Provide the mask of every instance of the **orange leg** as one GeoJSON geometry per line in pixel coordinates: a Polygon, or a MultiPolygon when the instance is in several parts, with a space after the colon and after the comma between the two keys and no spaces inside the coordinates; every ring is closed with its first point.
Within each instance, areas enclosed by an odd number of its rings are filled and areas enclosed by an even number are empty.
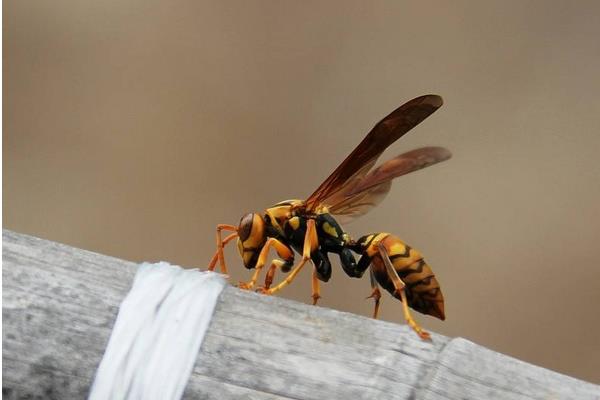
{"type": "Polygon", "coordinates": [[[271,265],[265,277],[264,289],[269,289],[273,281],[275,274],[276,270],[284,265],[284,262],[281,260],[275,259],[277,260],[273,260],[271,265]]]}
{"type": "MultiPolygon", "coordinates": [[[[216,250],[209,264],[208,269],[208,270],[212,271],[215,269],[218,258],[219,252],[220,251],[216,250]]],[[[238,233],[233,233],[229,235],[222,241],[223,248],[226,244],[227,244],[232,240],[238,237],[238,233]]]]}
{"type": "Polygon", "coordinates": [[[311,253],[317,249],[318,245],[318,239],[314,219],[308,219],[304,242],[302,260],[298,263],[284,280],[275,287],[267,289],[265,288],[261,288],[262,293],[270,295],[279,291],[292,282],[306,263],[306,262],[311,260],[311,253]]]}
{"type": "Polygon", "coordinates": [[[250,281],[244,283],[240,282],[241,283],[237,286],[243,289],[251,289],[255,284],[261,270],[266,262],[269,253],[269,249],[273,246],[277,252],[280,257],[289,260],[293,260],[293,250],[286,245],[280,241],[274,238],[269,238],[265,243],[262,248],[260,253],[255,267],[255,271],[250,281]]]}
{"type": "MultiPolygon", "coordinates": [[[[273,260],[271,266],[267,272],[265,279],[264,289],[269,289],[272,283],[277,269],[282,267],[285,263],[281,260],[273,260]]],[[[320,293],[320,284],[317,276],[316,269],[313,270],[312,285],[312,291],[313,305],[316,305],[319,299],[321,298],[320,293]]]]}
{"type": "MultiPolygon", "coordinates": [[[[221,237],[221,230],[234,231],[237,237],[237,227],[232,225],[222,224],[218,224],[217,227],[216,237],[217,245],[217,251],[216,249],[217,258],[219,262],[221,271],[223,274],[227,274],[227,269],[225,263],[223,251],[224,244],[225,244],[221,237]]],[[[215,269],[216,261],[213,264],[214,256],[209,265],[208,270],[212,271],[215,269]]],[[[225,238],[231,240],[234,236],[231,235],[225,238]]]]}
{"type": "Polygon", "coordinates": [[[412,317],[408,307],[408,303],[405,291],[405,284],[401,279],[395,269],[388,255],[387,251],[382,243],[379,242],[378,249],[388,274],[394,285],[396,293],[400,295],[405,319],[410,327],[423,339],[427,340],[430,339],[430,334],[422,329],[412,317]]]}
{"type": "Polygon", "coordinates": [[[372,289],[372,293],[371,294],[367,299],[372,298],[374,299],[375,303],[373,318],[376,319],[378,318],[378,314],[380,306],[380,303],[381,293],[377,284],[372,268],[370,268],[370,281],[372,289]]]}

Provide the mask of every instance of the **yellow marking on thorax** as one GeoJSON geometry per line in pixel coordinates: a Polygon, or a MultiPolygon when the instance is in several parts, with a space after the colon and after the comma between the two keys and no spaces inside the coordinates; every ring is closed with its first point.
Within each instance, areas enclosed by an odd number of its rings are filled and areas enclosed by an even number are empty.
{"type": "Polygon", "coordinates": [[[322,226],[323,230],[328,234],[333,237],[338,237],[338,234],[335,228],[327,222],[324,222],[322,226]]]}
{"type": "Polygon", "coordinates": [[[266,210],[266,212],[273,218],[278,219],[285,218],[290,212],[290,208],[292,207],[288,205],[285,205],[281,206],[272,207],[266,210]]]}
{"type": "Polygon", "coordinates": [[[273,227],[281,234],[283,234],[283,230],[282,223],[289,217],[290,213],[291,205],[279,205],[281,206],[276,206],[266,209],[265,213],[270,216],[273,227]]]}
{"type": "Polygon", "coordinates": [[[326,214],[324,213],[329,213],[329,208],[325,205],[320,205],[316,208],[315,212],[318,214],[322,214],[320,213],[326,214]]]}
{"type": "Polygon", "coordinates": [[[294,217],[288,220],[288,224],[295,230],[297,230],[300,224],[300,221],[299,217],[294,217]]]}
{"type": "Polygon", "coordinates": [[[303,203],[303,201],[298,199],[289,199],[287,200],[281,201],[275,204],[273,207],[284,206],[297,206],[303,203]]]}

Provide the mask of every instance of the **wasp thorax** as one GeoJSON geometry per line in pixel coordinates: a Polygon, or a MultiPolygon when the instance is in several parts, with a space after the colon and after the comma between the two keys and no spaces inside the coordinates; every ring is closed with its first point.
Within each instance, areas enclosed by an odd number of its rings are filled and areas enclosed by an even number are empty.
{"type": "Polygon", "coordinates": [[[240,221],[238,228],[238,250],[246,268],[250,269],[255,267],[260,251],[266,240],[265,223],[260,214],[250,213],[243,216],[240,221]]]}
{"type": "Polygon", "coordinates": [[[291,218],[294,214],[292,210],[292,204],[288,202],[281,202],[276,205],[265,210],[265,217],[267,224],[271,227],[280,235],[284,235],[284,226],[285,222],[291,218]]]}

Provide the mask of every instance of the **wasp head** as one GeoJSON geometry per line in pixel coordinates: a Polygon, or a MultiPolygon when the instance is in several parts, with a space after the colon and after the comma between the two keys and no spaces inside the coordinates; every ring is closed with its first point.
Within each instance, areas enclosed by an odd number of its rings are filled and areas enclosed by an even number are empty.
{"type": "Polygon", "coordinates": [[[238,228],[238,250],[246,268],[251,269],[255,267],[260,252],[266,240],[265,222],[261,215],[256,213],[248,213],[241,218],[238,228]]]}

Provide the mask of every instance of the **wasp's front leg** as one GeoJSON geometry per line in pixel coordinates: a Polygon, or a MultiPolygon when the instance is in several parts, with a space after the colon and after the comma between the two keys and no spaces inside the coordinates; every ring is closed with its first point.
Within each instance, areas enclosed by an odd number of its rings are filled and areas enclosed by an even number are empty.
{"type": "Polygon", "coordinates": [[[235,238],[238,237],[237,228],[236,226],[225,224],[218,224],[216,231],[216,237],[217,247],[216,252],[209,264],[208,269],[210,271],[214,271],[218,259],[221,271],[223,274],[227,274],[227,269],[225,263],[223,249],[225,245],[235,238]],[[221,230],[231,231],[235,232],[228,236],[223,240],[221,237],[221,230]]]}
{"type": "Polygon", "coordinates": [[[273,260],[269,269],[266,274],[263,289],[269,289],[273,282],[277,269],[279,269],[285,273],[289,272],[293,265],[293,260],[290,262],[278,259],[273,260]]]}
{"type": "Polygon", "coordinates": [[[274,260],[271,269],[273,268],[273,265],[279,265],[276,261],[280,262],[282,266],[287,265],[292,265],[294,258],[293,250],[287,245],[275,238],[269,238],[263,246],[259,254],[255,267],[255,271],[250,281],[246,282],[241,282],[237,287],[244,289],[249,289],[253,288],[257,280],[261,270],[265,264],[271,247],[274,247],[278,255],[285,261],[279,260],[274,260]]]}
{"type": "MultiPolygon", "coordinates": [[[[320,270],[329,271],[327,276],[331,276],[331,266],[327,258],[325,253],[315,252],[313,254],[312,261],[315,266],[312,273],[312,291],[311,296],[313,305],[316,305],[321,296],[320,295],[320,285],[319,280],[323,280],[322,276],[319,272],[319,266],[324,267],[320,270]],[[321,258],[317,258],[318,254],[321,258]]],[[[264,287],[260,289],[263,291],[269,289],[274,279],[277,269],[281,269],[284,272],[289,272],[293,264],[276,259],[272,263],[265,277],[264,287]]]]}

